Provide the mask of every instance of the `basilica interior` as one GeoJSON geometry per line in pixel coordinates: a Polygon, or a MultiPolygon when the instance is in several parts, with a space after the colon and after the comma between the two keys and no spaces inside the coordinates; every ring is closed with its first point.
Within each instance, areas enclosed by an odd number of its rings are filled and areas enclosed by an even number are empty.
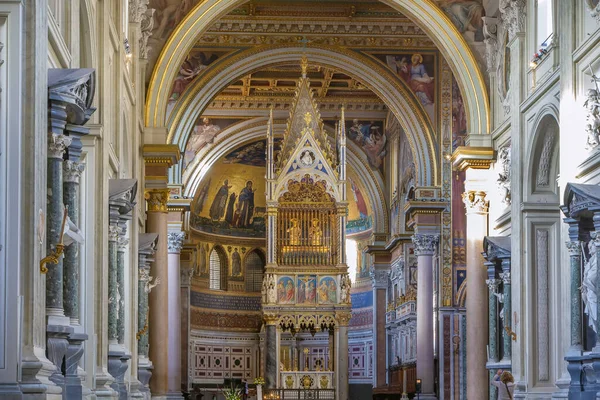
{"type": "Polygon", "coordinates": [[[600,217],[600,0],[0,0],[0,381],[0,399],[270,399],[393,400],[596,399],[600,394],[600,320],[598,316],[600,217]]]}

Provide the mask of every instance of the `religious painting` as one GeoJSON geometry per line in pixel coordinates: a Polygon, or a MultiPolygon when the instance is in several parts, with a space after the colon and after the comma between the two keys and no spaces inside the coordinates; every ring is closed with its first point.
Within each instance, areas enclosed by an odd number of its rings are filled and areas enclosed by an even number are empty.
{"type": "Polygon", "coordinates": [[[317,299],[317,290],[316,275],[299,275],[297,278],[297,295],[296,304],[315,304],[317,299]]]}
{"type": "Polygon", "coordinates": [[[414,252],[414,248],[411,244],[407,249],[405,249],[407,257],[408,273],[408,284],[416,288],[417,284],[418,264],[417,257],[414,252]]]}
{"type": "Polygon", "coordinates": [[[461,34],[465,34],[470,39],[476,42],[483,42],[484,38],[483,31],[483,22],[482,17],[486,16],[484,7],[481,0],[438,0],[439,7],[445,12],[461,34]]]}
{"type": "Polygon", "coordinates": [[[234,248],[233,252],[231,256],[231,263],[232,267],[231,274],[232,277],[241,277],[242,275],[241,257],[238,248],[234,248]]]}
{"type": "Polygon", "coordinates": [[[222,53],[217,53],[209,51],[193,49],[187,56],[180,68],[178,74],[173,83],[172,89],[170,94],[169,101],[176,101],[182,94],[187,87],[194,79],[197,76],[212,63],[217,60],[222,53]]]}
{"type": "Polygon", "coordinates": [[[400,233],[400,223],[398,219],[400,210],[400,201],[396,200],[392,205],[390,215],[390,228],[392,236],[396,235],[400,233]]]}
{"type": "Polygon", "coordinates": [[[295,301],[295,288],[294,281],[292,277],[285,276],[283,277],[279,277],[277,287],[278,304],[293,304],[295,301]]]}
{"type": "Polygon", "coordinates": [[[201,243],[198,249],[198,262],[197,275],[203,275],[208,274],[207,263],[207,256],[205,244],[201,243]]]}
{"type": "MultiPolygon", "coordinates": [[[[351,121],[346,121],[346,125],[345,129],[347,138],[356,144],[365,152],[370,166],[381,171],[383,167],[383,161],[387,153],[387,136],[384,128],[385,124],[385,120],[368,120],[354,119],[351,121]]],[[[333,129],[338,121],[336,120],[325,120],[324,123],[333,129]]]]}
{"type": "Polygon", "coordinates": [[[455,151],[457,147],[466,145],[467,129],[467,123],[466,112],[462,95],[457,81],[453,75],[452,84],[452,151],[455,151]]]}
{"type": "Polygon", "coordinates": [[[240,121],[239,119],[213,119],[206,116],[202,116],[198,120],[193,129],[188,140],[183,157],[182,167],[185,170],[190,163],[195,159],[198,152],[208,145],[213,143],[216,137],[226,128],[240,121]]]}
{"type": "Polygon", "coordinates": [[[332,277],[322,277],[320,280],[318,290],[318,298],[320,304],[333,304],[337,303],[337,285],[336,280],[332,277]]]}
{"type": "MultiPolygon", "coordinates": [[[[223,163],[228,164],[238,164],[259,167],[266,167],[266,140],[262,140],[241,147],[233,151],[226,156],[223,163]]],[[[273,148],[275,154],[280,149],[281,139],[278,138],[274,140],[273,148]]]]}
{"type": "Polygon", "coordinates": [[[346,227],[346,234],[352,234],[366,231],[372,228],[373,219],[369,212],[371,208],[364,194],[364,192],[354,171],[349,170],[347,183],[348,203],[348,217],[346,227]]]}
{"type": "Polygon", "coordinates": [[[191,207],[190,226],[194,229],[204,232],[230,236],[247,237],[264,237],[266,229],[265,212],[266,214],[265,181],[264,176],[265,172],[264,155],[262,165],[258,165],[253,154],[247,156],[238,148],[214,163],[200,183],[191,207]],[[235,157],[239,162],[231,162],[235,157]],[[245,164],[242,168],[237,164],[245,164]]]}
{"type": "Polygon", "coordinates": [[[436,74],[436,56],[432,54],[418,53],[413,53],[378,54],[374,56],[386,63],[388,67],[404,81],[416,96],[433,123],[435,123],[436,82],[435,78],[436,74]]]}

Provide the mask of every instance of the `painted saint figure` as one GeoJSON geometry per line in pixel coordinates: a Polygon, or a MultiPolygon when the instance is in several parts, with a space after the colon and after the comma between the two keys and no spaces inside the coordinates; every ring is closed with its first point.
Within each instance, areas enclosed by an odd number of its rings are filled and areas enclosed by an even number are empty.
{"type": "Polygon", "coordinates": [[[301,228],[298,225],[298,221],[295,217],[291,219],[292,226],[285,231],[288,233],[289,241],[289,245],[294,246],[300,245],[301,232],[301,228]]]}
{"type": "Polygon", "coordinates": [[[316,218],[312,218],[312,225],[309,230],[309,236],[310,244],[313,246],[321,246],[322,244],[322,231],[319,225],[320,221],[316,218]]]}
{"type": "Polygon", "coordinates": [[[210,218],[214,221],[218,221],[224,216],[228,196],[228,192],[231,187],[229,184],[228,180],[225,180],[223,185],[218,191],[214,199],[209,212],[210,218]]]}
{"type": "Polygon", "coordinates": [[[253,181],[247,181],[246,186],[240,192],[238,200],[239,214],[238,227],[246,228],[251,226],[251,222],[254,210],[254,193],[256,189],[252,190],[253,181]]]}
{"type": "Polygon", "coordinates": [[[226,213],[225,220],[231,225],[233,224],[234,212],[234,207],[236,199],[236,195],[234,191],[231,195],[230,195],[226,213]]]}
{"type": "Polygon", "coordinates": [[[241,276],[241,257],[236,247],[232,255],[232,276],[241,276]]]}
{"type": "Polygon", "coordinates": [[[360,216],[361,219],[367,218],[368,214],[367,206],[361,191],[360,190],[360,189],[356,184],[353,179],[350,178],[351,187],[354,198],[355,199],[360,216]]]}

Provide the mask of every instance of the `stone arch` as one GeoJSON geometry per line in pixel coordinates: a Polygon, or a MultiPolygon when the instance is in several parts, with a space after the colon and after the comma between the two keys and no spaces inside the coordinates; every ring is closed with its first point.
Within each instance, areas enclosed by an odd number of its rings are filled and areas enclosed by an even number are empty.
{"type": "MultiPolygon", "coordinates": [[[[464,98],[468,118],[468,130],[470,134],[486,134],[490,132],[490,109],[487,91],[483,77],[474,56],[465,40],[442,10],[431,0],[382,0],[382,2],[399,11],[414,22],[427,33],[448,61],[455,75],[464,98]]],[[[199,36],[215,21],[233,9],[244,3],[248,0],[207,0],[198,4],[194,8],[175,29],[167,41],[158,59],[152,74],[147,96],[145,124],[150,127],[162,127],[171,83],[174,79],[181,64],[199,36]]]]}
{"type": "Polygon", "coordinates": [[[553,105],[548,105],[541,109],[535,122],[529,149],[527,156],[529,173],[525,177],[524,187],[526,199],[524,200],[530,201],[534,198],[544,197],[548,200],[559,203],[559,189],[557,179],[559,171],[559,134],[558,109],[553,105]]]}
{"type": "MultiPolygon", "coordinates": [[[[215,162],[234,149],[246,143],[266,138],[267,117],[253,119],[226,129],[220,134],[210,150],[203,154],[199,163],[198,162],[188,174],[187,170],[182,182],[184,188],[183,195],[189,197],[193,197],[204,175],[215,162]]],[[[348,141],[348,165],[356,171],[362,185],[370,199],[379,199],[370,203],[373,208],[373,229],[377,232],[388,232],[389,228],[388,209],[384,193],[384,183],[380,175],[373,172],[365,156],[357,145],[348,141]]],[[[285,130],[285,124],[273,126],[276,132],[285,130]]]]}
{"type": "MultiPolygon", "coordinates": [[[[311,62],[338,69],[358,79],[365,84],[385,102],[395,116],[406,133],[415,161],[417,179],[420,186],[432,186],[440,182],[439,159],[434,130],[424,110],[412,92],[400,78],[391,73],[388,69],[366,56],[353,51],[324,46],[305,48],[305,53],[311,62]]],[[[247,74],[267,66],[297,62],[302,52],[301,48],[296,46],[266,46],[247,50],[213,63],[206,72],[185,91],[172,113],[173,117],[169,124],[169,133],[167,142],[177,144],[183,149],[195,122],[214,97],[230,83],[247,74]]]]}

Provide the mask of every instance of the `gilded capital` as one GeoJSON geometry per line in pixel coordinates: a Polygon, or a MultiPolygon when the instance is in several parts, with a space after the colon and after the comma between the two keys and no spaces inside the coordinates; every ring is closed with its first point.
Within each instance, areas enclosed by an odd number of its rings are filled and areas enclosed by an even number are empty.
{"type": "Polygon", "coordinates": [[[337,313],[336,316],[337,321],[339,326],[348,326],[351,319],[351,313],[349,312],[343,312],[341,313],[337,313]]]}
{"type": "Polygon", "coordinates": [[[486,193],[482,191],[468,191],[464,193],[463,192],[462,197],[463,201],[466,207],[466,214],[488,214],[488,207],[489,203],[486,199],[486,193]]]}
{"type": "Polygon", "coordinates": [[[278,321],[278,316],[274,314],[264,314],[264,320],[266,325],[277,325],[278,321]]]}
{"type": "Polygon", "coordinates": [[[149,189],[145,191],[145,197],[147,205],[147,212],[167,212],[167,203],[169,199],[170,189],[165,188],[163,189],[149,189]]]}

